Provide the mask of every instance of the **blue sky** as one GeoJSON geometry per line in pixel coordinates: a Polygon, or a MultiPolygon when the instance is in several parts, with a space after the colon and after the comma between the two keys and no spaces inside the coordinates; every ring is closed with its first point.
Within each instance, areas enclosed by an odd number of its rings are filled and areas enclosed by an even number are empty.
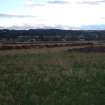
{"type": "Polygon", "coordinates": [[[105,0],[0,0],[0,28],[17,28],[21,29],[30,28],[47,28],[49,27],[54,28],[73,29],[86,29],[87,26],[87,29],[95,29],[96,27],[100,29],[101,25],[103,30],[105,27],[105,0]]]}

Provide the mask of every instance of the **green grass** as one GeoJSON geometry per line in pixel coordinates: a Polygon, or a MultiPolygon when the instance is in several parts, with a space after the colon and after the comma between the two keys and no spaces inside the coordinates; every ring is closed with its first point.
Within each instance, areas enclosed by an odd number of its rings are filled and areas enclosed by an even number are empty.
{"type": "Polygon", "coordinates": [[[0,105],[105,105],[105,54],[103,53],[81,53],[57,52],[35,53],[29,53],[25,52],[13,54],[8,54],[10,53],[1,54],[4,52],[0,53],[0,105]]]}

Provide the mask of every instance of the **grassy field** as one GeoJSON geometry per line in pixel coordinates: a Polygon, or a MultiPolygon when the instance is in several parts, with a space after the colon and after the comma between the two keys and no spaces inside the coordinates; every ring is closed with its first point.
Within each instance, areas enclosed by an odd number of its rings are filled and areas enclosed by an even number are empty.
{"type": "Polygon", "coordinates": [[[105,53],[86,53],[68,52],[61,50],[56,50],[52,51],[50,50],[38,51],[31,49],[29,50],[21,50],[1,51],[0,54],[0,105],[105,105],[105,53]]]}

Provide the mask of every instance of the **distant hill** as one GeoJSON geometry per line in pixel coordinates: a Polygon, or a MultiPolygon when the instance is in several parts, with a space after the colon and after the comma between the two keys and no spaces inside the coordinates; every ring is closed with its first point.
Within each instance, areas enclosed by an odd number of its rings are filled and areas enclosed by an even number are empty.
{"type": "Polygon", "coordinates": [[[63,40],[67,41],[80,40],[105,40],[105,30],[69,30],[53,29],[38,29],[22,30],[15,30],[1,29],[0,32],[0,40],[5,40],[10,41],[8,40],[19,41],[28,41],[26,40],[30,41],[34,40],[35,41],[65,41],[63,40]]]}

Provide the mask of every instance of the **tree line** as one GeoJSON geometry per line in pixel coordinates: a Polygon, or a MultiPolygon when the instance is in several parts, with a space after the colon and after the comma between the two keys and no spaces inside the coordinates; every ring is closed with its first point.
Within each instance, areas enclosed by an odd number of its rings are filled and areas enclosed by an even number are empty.
{"type": "Polygon", "coordinates": [[[38,29],[22,30],[14,30],[2,29],[4,30],[0,30],[0,40],[3,41],[3,40],[8,41],[70,41],[85,40],[105,40],[105,31],[103,30],[69,30],[53,29],[38,29]]]}

